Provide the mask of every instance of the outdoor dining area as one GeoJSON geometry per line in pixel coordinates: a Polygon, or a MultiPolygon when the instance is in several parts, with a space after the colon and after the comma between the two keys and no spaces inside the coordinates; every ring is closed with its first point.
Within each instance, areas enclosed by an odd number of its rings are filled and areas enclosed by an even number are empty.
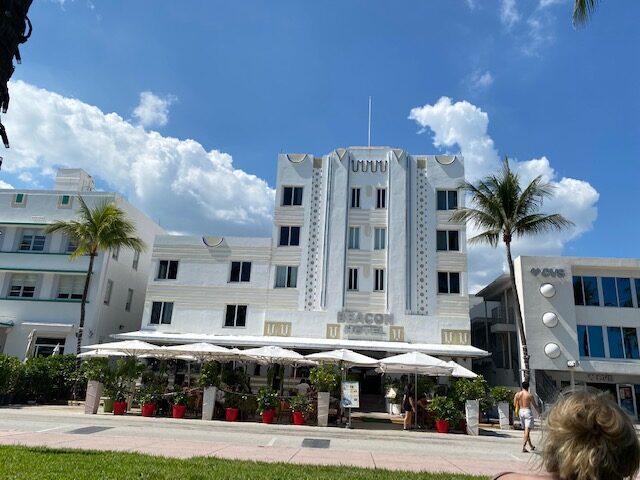
{"type": "MultiPolygon", "coordinates": [[[[138,340],[127,340],[87,346],[81,355],[88,380],[85,413],[96,414],[102,405],[102,413],[137,414],[147,417],[200,418],[204,420],[255,421],[324,426],[332,425],[352,427],[351,412],[360,408],[360,382],[355,370],[366,370],[379,377],[384,389],[385,412],[390,419],[408,409],[416,413],[410,417],[409,428],[436,428],[443,432],[460,428],[471,433],[477,430],[480,403],[493,401],[484,379],[459,364],[415,351],[378,359],[347,349],[317,352],[306,355],[277,346],[266,346],[246,349],[228,348],[208,343],[193,343],[182,345],[160,346],[138,340]]],[[[510,392],[502,392],[507,396],[497,401],[508,401],[510,392]]]]}

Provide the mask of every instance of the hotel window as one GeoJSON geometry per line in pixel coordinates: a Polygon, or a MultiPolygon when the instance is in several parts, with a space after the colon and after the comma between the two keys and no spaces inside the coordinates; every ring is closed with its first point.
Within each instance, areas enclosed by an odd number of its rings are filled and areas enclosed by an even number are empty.
{"type": "Polygon", "coordinates": [[[605,357],[604,344],[603,331],[601,326],[593,326],[577,325],[579,353],[581,357],[603,358],[605,357]]]}
{"type": "Polygon", "coordinates": [[[356,268],[349,268],[348,271],[348,290],[351,291],[358,291],[358,269],[356,268]]]}
{"type": "Polygon", "coordinates": [[[374,250],[384,250],[386,247],[386,228],[374,228],[374,250]]]}
{"type": "Polygon", "coordinates": [[[67,241],[65,251],[65,253],[73,253],[77,249],[78,245],[77,241],[75,239],[67,237],[67,241]]]}
{"type": "Polygon", "coordinates": [[[21,242],[19,246],[19,251],[43,251],[45,243],[46,238],[42,231],[28,229],[23,231],[21,242]]]}
{"type": "Polygon", "coordinates": [[[299,246],[300,240],[300,226],[281,226],[280,231],[279,246],[299,246]]]}
{"type": "Polygon", "coordinates": [[[460,294],[460,272],[438,272],[438,293],[443,294],[460,294]]]}
{"type": "Polygon", "coordinates": [[[69,195],[62,195],[58,197],[58,208],[70,208],[72,204],[72,197],[69,195]]]}
{"type": "Polygon", "coordinates": [[[150,324],[170,324],[171,322],[174,303],[172,302],[153,302],[152,305],[150,324]]]}
{"type": "Polygon", "coordinates": [[[12,206],[13,207],[23,207],[26,205],[27,195],[23,193],[17,193],[13,195],[12,206]]]}
{"type": "Polygon", "coordinates": [[[437,193],[437,210],[453,210],[458,208],[458,192],[455,190],[438,190],[437,193]]]}
{"type": "Polygon", "coordinates": [[[178,263],[180,263],[176,260],[162,260],[159,262],[158,273],[156,279],[160,280],[169,279],[177,279],[178,263]]]}
{"type": "Polygon", "coordinates": [[[10,286],[8,296],[11,297],[33,298],[35,294],[36,281],[37,279],[35,275],[25,274],[14,274],[11,278],[10,286]]]}
{"type": "Polygon", "coordinates": [[[134,291],[132,289],[128,289],[127,299],[125,305],[125,311],[130,313],[131,309],[134,291]]]}
{"type": "Polygon", "coordinates": [[[381,292],[385,290],[385,270],[383,269],[375,269],[374,272],[375,276],[374,277],[374,291],[379,292],[381,292]]]}
{"type": "Polygon", "coordinates": [[[134,251],[132,266],[133,269],[137,271],[139,263],[140,256],[140,252],[138,251],[134,251]]]}
{"type": "Polygon", "coordinates": [[[282,206],[298,206],[302,205],[302,201],[303,187],[283,187],[282,206]]]}
{"type": "Polygon", "coordinates": [[[632,300],[630,278],[625,278],[603,277],[601,278],[603,294],[604,306],[625,307],[632,307],[633,305],[632,300]]]}
{"type": "Polygon", "coordinates": [[[64,275],[59,278],[57,299],[62,299],[81,300],[84,288],[84,284],[85,280],[84,276],[76,275],[64,275]]]}
{"type": "Polygon", "coordinates": [[[231,262],[231,266],[230,277],[229,282],[235,283],[242,282],[250,282],[251,268],[251,262],[245,262],[235,261],[231,262]]]}
{"type": "Polygon", "coordinates": [[[41,337],[37,337],[34,344],[33,355],[35,357],[47,357],[52,355],[57,348],[57,354],[64,355],[65,338],[57,338],[41,337]]]}
{"type": "Polygon", "coordinates": [[[109,279],[108,278],[106,286],[104,299],[103,303],[106,305],[109,305],[112,293],[113,287],[113,281],[109,279]]]}
{"type": "Polygon", "coordinates": [[[459,232],[456,230],[437,230],[437,251],[459,251],[459,232]]]}
{"type": "Polygon", "coordinates": [[[226,305],[225,320],[224,327],[246,327],[246,321],[247,305],[226,305]]]}
{"type": "Polygon", "coordinates": [[[119,246],[114,249],[112,249],[112,259],[116,260],[116,261],[118,260],[120,251],[120,247],[119,246]]]}
{"type": "Polygon", "coordinates": [[[607,327],[607,332],[609,348],[609,356],[612,358],[640,359],[640,354],[638,346],[638,342],[637,333],[635,328],[615,327],[607,327]]]}
{"type": "Polygon", "coordinates": [[[298,266],[276,266],[275,288],[297,288],[297,278],[298,266]]]}
{"type": "Polygon", "coordinates": [[[351,249],[359,249],[360,247],[359,241],[360,239],[360,228],[358,227],[349,227],[349,231],[348,248],[351,249]]]}
{"type": "Polygon", "coordinates": [[[377,193],[376,208],[379,209],[383,209],[387,208],[386,197],[386,188],[379,188],[377,189],[377,193]]]}
{"type": "Polygon", "coordinates": [[[636,295],[636,303],[639,308],[640,306],[640,279],[634,279],[636,295]]]}
{"type": "Polygon", "coordinates": [[[573,276],[574,300],[575,305],[599,306],[599,297],[596,277],[590,276],[573,276]]]}
{"type": "Polygon", "coordinates": [[[351,191],[351,208],[360,208],[360,188],[352,188],[351,191]]]}

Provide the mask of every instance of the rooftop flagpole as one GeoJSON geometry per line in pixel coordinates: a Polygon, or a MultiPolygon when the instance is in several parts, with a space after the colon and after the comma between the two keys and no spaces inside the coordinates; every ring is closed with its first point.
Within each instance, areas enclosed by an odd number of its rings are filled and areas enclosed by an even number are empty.
{"type": "Polygon", "coordinates": [[[370,148],[371,144],[371,96],[369,96],[368,103],[368,145],[370,148]]]}

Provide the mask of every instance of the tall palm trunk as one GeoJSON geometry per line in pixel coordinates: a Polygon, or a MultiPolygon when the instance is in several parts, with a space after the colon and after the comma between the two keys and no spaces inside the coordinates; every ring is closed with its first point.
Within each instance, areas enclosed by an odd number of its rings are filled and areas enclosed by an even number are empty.
{"type": "Polygon", "coordinates": [[[93,266],[96,253],[91,251],[90,256],[89,264],[86,276],[80,308],[80,315],[79,328],[77,337],[76,356],[76,362],[79,369],[79,367],[82,359],[78,356],[81,352],[81,347],[83,336],[83,332],[85,321],[85,310],[89,287],[92,274],[93,266]]]}
{"type": "Polygon", "coordinates": [[[510,247],[511,239],[511,234],[505,234],[503,238],[506,246],[507,257],[510,273],[510,278],[511,284],[514,294],[516,306],[515,310],[516,318],[516,322],[520,338],[520,342],[522,351],[523,367],[523,380],[528,382],[530,378],[529,357],[527,344],[523,321],[523,316],[515,279],[515,271],[510,247]]]}

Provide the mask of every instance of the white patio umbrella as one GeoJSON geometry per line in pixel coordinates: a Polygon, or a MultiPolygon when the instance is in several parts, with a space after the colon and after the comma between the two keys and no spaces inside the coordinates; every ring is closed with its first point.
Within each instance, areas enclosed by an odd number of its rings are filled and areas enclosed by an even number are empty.
{"type": "Polygon", "coordinates": [[[299,365],[304,364],[317,364],[312,360],[306,359],[304,356],[292,350],[285,349],[277,346],[263,346],[263,347],[241,350],[239,356],[245,359],[257,361],[259,363],[268,364],[272,364],[276,363],[283,364],[299,365]]]}
{"type": "MultiPolygon", "coordinates": [[[[380,370],[386,373],[413,373],[415,378],[414,383],[417,387],[417,374],[438,376],[445,375],[451,375],[453,371],[453,367],[446,362],[437,358],[417,351],[414,351],[385,358],[379,361],[380,370]]],[[[414,387],[415,403],[417,406],[417,389],[414,387]]],[[[417,414],[415,417],[415,425],[417,425],[417,414]]]]}
{"type": "Polygon", "coordinates": [[[60,354],[60,343],[57,343],[52,352],[52,356],[55,356],[60,354]]]}
{"type": "Polygon", "coordinates": [[[97,349],[91,350],[82,353],[77,356],[83,358],[107,358],[113,356],[128,356],[125,353],[117,351],[107,351],[97,349]]]}
{"type": "Polygon", "coordinates": [[[202,362],[208,359],[231,359],[237,356],[237,353],[227,348],[207,343],[202,342],[198,343],[161,347],[162,352],[177,355],[187,355],[193,357],[198,361],[202,362]]]}
{"type": "Polygon", "coordinates": [[[452,361],[446,363],[453,368],[451,376],[459,378],[474,378],[478,376],[477,374],[457,363],[457,362],[452,361]]]}
{"type": "Polygon", "coordinates": [[[90,350],[92,349],[106,352],[113,351],[123,352],[126,356],[133,356],[138,357],[144,354],[148,354],[158,350],[160,347],[149,343],[138,340],[124,340],[126,341],[113,342],[101,344],[96,344],[82,347],[83,349],[90,350]]]}
{"type": "Polygon", "coordinates": [[[330,363],[342,363],[347,368],[354,366],[374,366],[378,364],[379,360],[367,356],[347,349],[339,349],[330,351],[314,353],[306,356],[307,360],[308,359],[330,363]]]}

